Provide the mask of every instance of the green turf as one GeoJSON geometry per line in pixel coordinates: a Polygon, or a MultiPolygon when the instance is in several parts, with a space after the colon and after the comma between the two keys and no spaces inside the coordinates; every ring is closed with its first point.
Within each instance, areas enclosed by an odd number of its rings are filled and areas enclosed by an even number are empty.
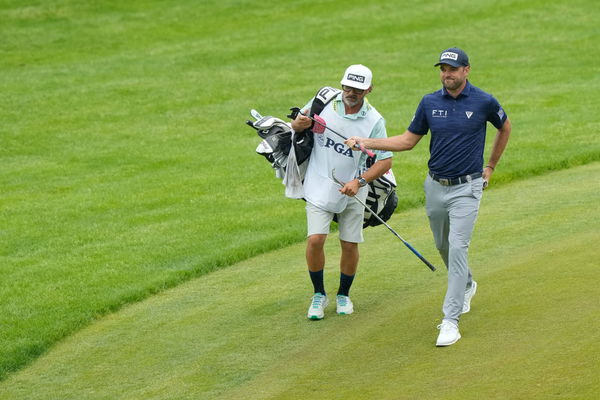
{"type": "MultiPolygon", "coordinates": [[[[444,268],[432,273],[382,226],[369,230],[361,250],[362,263],[352,291],[356,312],[348,316],[335,316],[334,305],[328,308],[325,319],[314,323],[304,316],[309,303],[310,285],[303,260],[303,245],[298,244],[241,262],[231,267],[191,281],[107,317],[67,339],[31,365],[0,384],[2,399],[260,399],[294,399],[316,397],[331,399],[591,399],[598,393],[599,320],[597,273],[599,232],[590,221],[598,220],[597,187],[580,182],[600,178],[600,162],[516,183],[494,191],[486,191],[471,247],[470,261],[479,287],[470,312],[461,319],[462,340],[447,348],[434,347],[446,279],[444,268]]],[[[390,223],[430,260],[439,265],[422,208],[395,215],[390,223]]],[[[335,234],[328,243],[326,286],[330,294],[336,291],[338,252],[335,234]]]]}
{"type": "MultiPolygon", "coordinates": [[[[513,137],[494,178],[496,185],[600,159],[597,112],[600,81],[596,59],[600,20],[595,1],[455,1],[450,8],[433,1],[335,1],[282,3],[277,1],[97,1],[58,0],[53,2],[1,0],[0,11],[0,255],[0,380],[27,364],[63,338],[120,307],[251,256],[303,240],[305,216],[301,202],[283,199],[283,189],[264,160],[253,153],[259,139],[244,123],[250,108],[284,117],[289,107],[303,105],[321,85],[336,85],[345,66],[359,62],[373,68],[376,88],[369,99],[387,119],[390,134],[404,131],[422,94],[439,88],[437,73],[432,66],[440,49],[459,44],[472,56],[472,82],[496,95],[513,121],[513,137]]],[[[422,204],[421,180],[426,168],[427,142],[411,152],[395,157],[394,169],[400,184],[400,210],[422,204]]]]}

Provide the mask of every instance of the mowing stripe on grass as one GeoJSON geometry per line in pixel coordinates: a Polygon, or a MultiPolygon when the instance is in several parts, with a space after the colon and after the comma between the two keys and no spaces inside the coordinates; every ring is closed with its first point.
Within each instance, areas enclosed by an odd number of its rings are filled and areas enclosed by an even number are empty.
{"type": "MultiPolygon", "coordinates": [[[[581,183],[600,179],[599,162],[486,191],[471,248],[471,263],[479,288],[470,313],[461,318],[462,339],[452,347],[441,349],[434,347],[446,279],[444,269],[432,274],[384,228],[370,229],[361,250],[362,261],[352,295],[357,312],[349,316],[337,316],[330,306],[323,322],[308,321],[305,314],[310,298],[310,286],[304,263],[303,245],[295,245],[251,259],[171,289],[107,317],[58,344],[52,351],[0,384],[2,399],[222,399],[296,399],[314,395],[329,399],[361,398],[368,399],[590,399],[600,390],[597,378],[600,334],[595,327],[600,317],[597,261],[600,256],[600,233],[592,222],[598,220],[597,187],[581,183]]],[[[395,215],[390,222],[435,262],[439,263],[422,208],[395,215]]],[[[337,286],[337,240],[334,234],[327,243],[328,258],[326,274],[327,290],[333,293],[337,286]]]]}

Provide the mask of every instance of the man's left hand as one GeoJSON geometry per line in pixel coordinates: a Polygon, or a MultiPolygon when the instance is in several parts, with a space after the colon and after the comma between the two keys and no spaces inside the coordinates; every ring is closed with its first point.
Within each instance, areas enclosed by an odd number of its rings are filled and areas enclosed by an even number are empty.
{"type": "Polygon", "coordinates": [[[491,176],[493,173],[493,169],[487,166],[486,166],[483,171],[482,177],[484,181],[483,185],[483,189],[485,189],[488,187],[491,176]]]}
{"type": "Polygon", "coordinates": [[[345,184],[344,187],[340,188],[339,191],[343,194],[351,197],[356,195],[358,192],[360,188],[359,184],[358,179],[353,179],[345,184]]]}

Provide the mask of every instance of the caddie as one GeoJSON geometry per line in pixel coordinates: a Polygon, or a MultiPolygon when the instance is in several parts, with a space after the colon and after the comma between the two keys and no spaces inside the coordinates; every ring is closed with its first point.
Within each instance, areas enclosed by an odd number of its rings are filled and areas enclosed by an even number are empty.
{"type": "MultiPolygon", "coordinates": [[[[329,302],[325,288],[323,274],[325,263],[324,244],[329,233],[331,222],[336,214],[339,227],[339,237],[341,248],[340,271],[340,280],[336,300],[336,310],[339,315],[350,314],[355,310],[348,294],[357,270],[359,258],[358,243],[363,242],[363,227],[364,207],[351,197],[358,196],[363,202],[367,195],[367,183],[379,178],[392,167],[392,153],[387,151],[378,151],[375,163],[369,168],[365,167],[366,156],[360,152],[349,149],[341,139],[316,125],[312,128],[314,132],[314,142],[303,184],[304,197],[306,201],[307,227],[306,261],[314,291],[307,315],[309,319],[319,320],[324,317],[326,308],[329,302]],[[335,170],[336,176],[346,184],[341,188],[331,178],[332,170],[335,170]]],[[[384,119],[365,97],[372,92],[372,72],[365,65],[350,65],[344,73],[341,81],[342,89],[321,111],[320,116],[330,128],[347,136],[355,136],[365,138],[383,138],[387,137],[384,119]]],[[[332,88],[325,88],[304,106],[302,112],[290,123],[294,132],[302,132],[314,126],[312,120],[303,114],[308,114],[315,98],[331,94],[332,88]]]]}

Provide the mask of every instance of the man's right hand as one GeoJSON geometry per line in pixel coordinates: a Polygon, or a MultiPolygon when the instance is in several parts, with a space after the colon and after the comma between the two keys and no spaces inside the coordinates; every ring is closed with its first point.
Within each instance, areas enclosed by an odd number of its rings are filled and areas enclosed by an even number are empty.
{"type": "Polygon", "coordinates": [[[350,148],[354,150],[360,150],[360,145],[363,138],[361,137],[355,136],[353,136],[349,138],[343,142],[350,148]]]}
{"type": "Polygon", "coordinates": [[[304,115],[301,115],[308,112],[308,110],[303,110],[302,109],[302,114],[301,114],[299,113],[295,120],[292,121],[291,124],[292,129],[296,132],[300,132],[305,130],[306,129],[310,128],[312,124],[312,120],[308,117],[304,115]]]}

